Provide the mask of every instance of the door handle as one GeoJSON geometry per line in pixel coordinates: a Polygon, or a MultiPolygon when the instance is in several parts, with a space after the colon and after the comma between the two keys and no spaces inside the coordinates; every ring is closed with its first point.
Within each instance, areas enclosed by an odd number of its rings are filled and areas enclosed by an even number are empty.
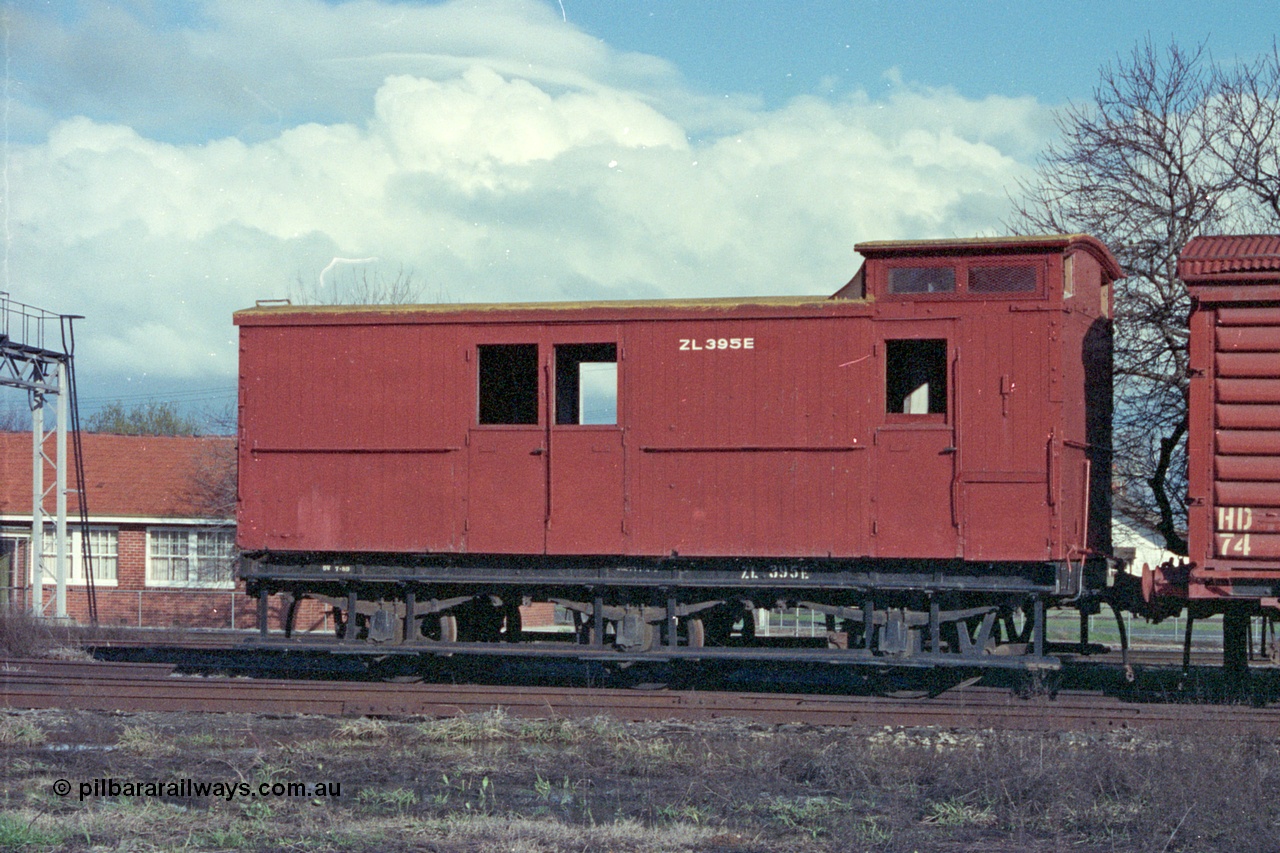
{"type": "Polygon", "coordinates": [[[540,447],[535,449],[530,452],[530,455],[538,456],[542,455],[545,451],[545,449],[540,447]]]}

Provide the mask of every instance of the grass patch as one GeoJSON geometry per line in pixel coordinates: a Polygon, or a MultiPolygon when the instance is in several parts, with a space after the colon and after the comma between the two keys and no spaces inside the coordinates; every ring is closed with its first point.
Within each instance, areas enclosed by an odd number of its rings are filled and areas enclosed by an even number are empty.
{"type": "Polygon", "coordinates": [[[176,755],[180,750],[179,744],[172,738],[149,726],[143,725],[128,726],[121,731],[117,739],[117,745],[120,750],[139,755],[157,757],[176,755]]]}
{"type": "Polygon", "coordinates": [[[337,741],[355,742],[379,742],[387,738],[388,732],[386,724],[379,719],[363,717],[342,721],[334,734],[337,741]]]}
{"type": "Polygon", "coordinates": [[[417,736],[425,741],[456,744],[469,744],[490,741],[510,740],[516,738],[519,728],[516,724],[500,707],[488,712],[427,721],[417,726],[417,736]]]}
{"type": "Polygon", "coordinates": [[[989,807],[970,804],[958,798],[951,798],[944,802],[936,802],[927,804],[924,817],[922,819],[924,823],[942,826],[961,827],[973,826],[986,827],[995,824],[996,818],[994,811],[989,807]]]}
{"type": "Polygon", "coordinates": [[[25,716],[15,715],[7,715],[0,718],[0,746],[15,747],[34,746],[45,742],[46,738],[45,733],[40,726],[25,716]]]}
{"type": "Polygon", "coordinates": [[[605,717],[596,717],[585,719],[528,719],[511,717],[500,707],[486,712],[425,721],[415,726],[415,737],[428,742],[468,744],[491,742],[512,742],[524,744],[570,745],[589,741],[600,742],[626,739],[630,737],[622,724],[605,717]]]}
{"type": "Polygon", "coordinates": [[[751,725],[729,720],[691,724],[516,720],[500,712],[452,720],[337,720],[318,717],[172,714],[125,717],[59,710],[11,715],[15,742],[40,737],[62,743],[119,743],[117,750],[41,750],[38,762],[16,754],[6,762],[1,850],[253,850],[345,851],[424,850],[446,853],[499,849],[530,851],[586,850],[769,853],[783,851],[1066,850],[1275,850],[1280,827],[1280,740],[1244,737],[1000,733],[931,729],[868,730],[751,725]],[[50,788],[56,778],[78,783],[101,778],[221,781],[234,784],[340,783],[340,793],[234,797],[55,797],[50,788]]]}
{"type": "Polygon", "coordinates": [[[357,802],[367,811],[377,814],[403,814],[421,801],[416,791],[404,788],[396,788],[391,790],[363,789],[357,794],[357,802]]]}
{"type": "Polygon", "coordinates": [[[0,851],[44,850],[60,843],[62,839],[61,833],[35,826],[41,815],[25,819],[20,815],[0,814],[0,851]]]}

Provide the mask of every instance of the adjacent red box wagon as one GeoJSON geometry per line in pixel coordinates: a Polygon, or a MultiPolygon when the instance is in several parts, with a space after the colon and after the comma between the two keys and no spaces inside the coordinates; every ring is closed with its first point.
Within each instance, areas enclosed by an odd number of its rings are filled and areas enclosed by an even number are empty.
{"type": "Polygon", "coordinates": [[[424,638],[518,639],[512,608],[523,600],[552,600],[580,615],[584,640],[629,650],[723,643],[746,608],[802,605],[824,616],[851,656],[970,660],[998,646],[1043,660],[1043,605],[1080,594],[1103,573],[1109,548],[1110,286],[1122,273],[1100,242],[1076,236],[859,244],[864,267],[835,296],[593,303],[254,308],[235,315],[241,334],[239,539],[250,593],[326,597],[371,641],[421,643],[424,638]]]}
{"type": "Polygon", "coordinates": [[[1198,237],[1189,242],[1179,258],[1179,273],[1192,294],[1190,371],[1188,547],[1193,566],[1188,576],[1188,593],[1191,599],[1256,599],[1264,606],[1277,607],[1280,590],[1280,235],[1198,237]]]}

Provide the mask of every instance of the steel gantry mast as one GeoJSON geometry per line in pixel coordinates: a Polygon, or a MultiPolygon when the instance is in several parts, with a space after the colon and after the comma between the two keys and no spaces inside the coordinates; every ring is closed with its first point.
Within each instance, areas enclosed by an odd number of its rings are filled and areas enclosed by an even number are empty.
{"type": "MultiPolygon", "coordinates": [[[[43,538],[45,522],[45,500],[52,489],[55,497],[55,578],[54,617],[65,617],[69,557],[67,527],[68,427],[71,423],[74,400],[73,356],[74,342],[73,321],[82,317],[56,314],[11,300],[9,294],[0,290],[0,385],[28,391],[32,420],[32,514],[29,556],[30,610],[34,616],[44,616],[43,538]],[[45,409],[50,397],[55,401],[54,425],[51,430],[46,424],[45,409]],[[45,486],[45,466],[52,467],[54,484],[45,486]],[[51,436],[55,447],[52,455],[45,449],[51,436]]],[[[90,618],[96,621],[91,573],[86,559],[86,582],[88,586],[90,618]]],[[[86,518],[83,492],[78,501],[82,519],[86,518]]],[[[87,529],[81,537],[87,548],[87,529]]]]}

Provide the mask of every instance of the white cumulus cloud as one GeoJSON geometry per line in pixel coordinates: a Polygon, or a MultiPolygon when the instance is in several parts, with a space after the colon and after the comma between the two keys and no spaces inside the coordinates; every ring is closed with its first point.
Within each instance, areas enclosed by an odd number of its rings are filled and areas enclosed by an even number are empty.
{"type": "MultiPolygon", "coordinates": [[[[335,258],[374,258],[372,274],[411,273],[426,300],[474,301],[832,292],[857,268],[851,245],[858,240],[991,234],[999,229],[1012,183],[1024,174],[1045,130],[1045,110],[1032,99],[965,99],[952,92],[893,85],[887,94],[798,99],[779,109],[689,109],[701,96],[680,89],[676,72],[660,60],[616,52],[576,30],[544,5],[517,0],[419,7],[365,0],[334,6],[303,0],[206,4],[199,19],[164,28],[133,19],[128,30],[133,48],[194,65],[153,89],[176,96],[193,67],[216,67],[217,91],[196,94],[170,129],[143,98],[151,60],[136,58],[134,80],[112,103],[139,102],[111,119],[82,91],[82,114],[50,115],[47,129],[7,151],[5,288],[22,300],[85,316],[77,357],[82,375],[167,377],[174,381],[235,381],[233,310],[310,285],[335,258]],[[282,55],[294,64],[295,91],[242,76],[271,71],[282,55]],[[191,129],[193,109],[217,129],[202,136],[191,129]],[[235,72],[218,51],[250,71],[235,72]]],[[[77,58],[74,35],[46,22],[45,55],[77,58]]],[[[90,18],[122,14],[90,3],[90,18]]]]}

